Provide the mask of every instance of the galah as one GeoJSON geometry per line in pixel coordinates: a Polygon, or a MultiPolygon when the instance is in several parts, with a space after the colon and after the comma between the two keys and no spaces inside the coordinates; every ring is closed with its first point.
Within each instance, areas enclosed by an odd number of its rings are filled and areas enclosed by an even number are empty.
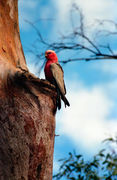
{"type": "Polygon", "coordinates": [[[47,62],[46,62],[44,70],[46,79],[51,83],[55,85],[57,93],[57,106],[59,110],[61,107],[61,98],[64,102],[66,108],[66,104],[68,106],[70,106],[70,105],[66,97],[65,98],[66,90],[66,89],[64,81],[64,74],[63,70],[58,61],[58,59],[56,53],[52,50],[48,50],[45,52],[45,56],[47,60],[47,62]]]}

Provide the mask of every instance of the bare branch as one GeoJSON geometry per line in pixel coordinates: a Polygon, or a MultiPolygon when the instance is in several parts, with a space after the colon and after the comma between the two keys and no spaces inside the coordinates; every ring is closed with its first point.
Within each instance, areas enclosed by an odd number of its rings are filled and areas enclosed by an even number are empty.
{"type": "MultiPolygon", "coordinates": [[[[57,41],[52,42],[44,40],[44,39],[39,30],[34,24],[28,21],[25,21],[28,23],[33,27],[36,32],[38,37],[37,39],[37,43],[34,42],[35,43],[31,46],[34,48],[29,51],[32,53],[34,53],[38,61],[42,59],[44,64],[44,53],[39,51],[37,47],[38,43],[38,47],[42,45],[46,49],[52,49],[56,51],[58,53],[64,50],[68,50],[69,54],[71,54],[71,52],[77,52],[75,53],[79,55],[72,58],[70,58],[67,55],[66,60],[59,61],[64,64],[67,63],[77,61],[86,61],[105,60],[117,60],[117,55],[111,47],[110,41],[102,43],[102,39],[100,38],[105,38],[105,34],[109,36],[105,39],[107,40],[112,35],[117,35],[117,23],[113,21],[108,20],[98,21],[100,20],[95,21],[99,23],[98,28],[101,27],[101,28],[96,30],[94,34],[95,39],[94,41],[93,36],[89,35],[92,33],[87,31],[87,27],[85,27],[84,18],[84,16],[80,8],[75,4],[73,4],[70,12],[71,14],[70,18],[72,30],[66,34],[62,33],[60,33],[61,38],[60,36],[58,43],[57,41]],[[115,31],[108,31],[110,30],[104,28],[105,23],[107,23],[111,25],[109,26],[113,25],[115,31]],[[79,16],[79,20],[78,22],[74,21],[74,12],[78,14],[79,16]],[[102,33],[103,37],[100,36],[102,33]]],[[[41,64],[41,69],[43,66],[43,64],[41,64]]],[[[91,29],[89,26],[88,30],[91,29]]]]}
{"type": "Polygon", "coordinates": [[[110,59],[117,60],[117,56],[113,56],[103,55],[99,57],[98,56],[94,57],[91,57],[87,58],[89,57],[83,58],[72,58],[67,60],[63,60],[59,62],[66,64],[65,63],[77,61],[88,61],[101,60],[109,60],[110,59]]]}
{"type": "Polygon", "coordinates": [[[34,24],[34,23],[31,22],[27,20],[24,21],[31,25],[36,32],[38,36],[40,39],[41,43],[46,44],[44,45],[50,46],[50,44],[45,41],[42,36],[39,30],[34,24]]]}

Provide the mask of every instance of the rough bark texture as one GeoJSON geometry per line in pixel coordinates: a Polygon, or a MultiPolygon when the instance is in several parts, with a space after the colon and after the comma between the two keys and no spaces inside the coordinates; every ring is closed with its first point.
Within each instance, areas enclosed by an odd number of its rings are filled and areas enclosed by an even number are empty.
{"type": "Polygon", "coordinates": [[[38,79],[28,72],[25,61],[20,40],[19,33],[17,9],[17,0],[0,0],[0,180],[51,180],[52,178],[53,155],[54,145],[55,122],[56,102],[56,95],[55,88],[46,81],[38,79]]]}

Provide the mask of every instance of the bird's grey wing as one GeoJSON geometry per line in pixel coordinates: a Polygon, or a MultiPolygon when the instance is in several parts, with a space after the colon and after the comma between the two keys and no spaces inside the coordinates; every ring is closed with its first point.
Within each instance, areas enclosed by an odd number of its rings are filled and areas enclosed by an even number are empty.
{"type": "Polygon", "coordinates": [[[50,69],[51,71],[56,84],[58,87],[61,93],[64,95],[66,94],[66,90],[64,80],[64,73],[62,69],[62,68],[59,63],[52,63],[50,67],[50,69]]]}

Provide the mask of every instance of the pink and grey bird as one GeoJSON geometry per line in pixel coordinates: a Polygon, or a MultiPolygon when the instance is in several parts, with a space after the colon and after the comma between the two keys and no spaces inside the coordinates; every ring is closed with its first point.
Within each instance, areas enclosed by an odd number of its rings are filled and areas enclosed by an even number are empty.
{"type": "Polygon", "coordinates": [[[59,110],[61,107],[61,98],[64,102],[66,108],[66,104],[68,106],[70,106],[70,105],[66,97],[65,98],[66,90],[64,80],[64,74],[63,70],[58,61],[58,59],[56,53],[52,50],[48,50],[45,52],[45,56],[47,60],[47,62],[46,62],[44,70],[46,79],[51,83],[55,85],[57,93],[57,105],[59,110]]]}

